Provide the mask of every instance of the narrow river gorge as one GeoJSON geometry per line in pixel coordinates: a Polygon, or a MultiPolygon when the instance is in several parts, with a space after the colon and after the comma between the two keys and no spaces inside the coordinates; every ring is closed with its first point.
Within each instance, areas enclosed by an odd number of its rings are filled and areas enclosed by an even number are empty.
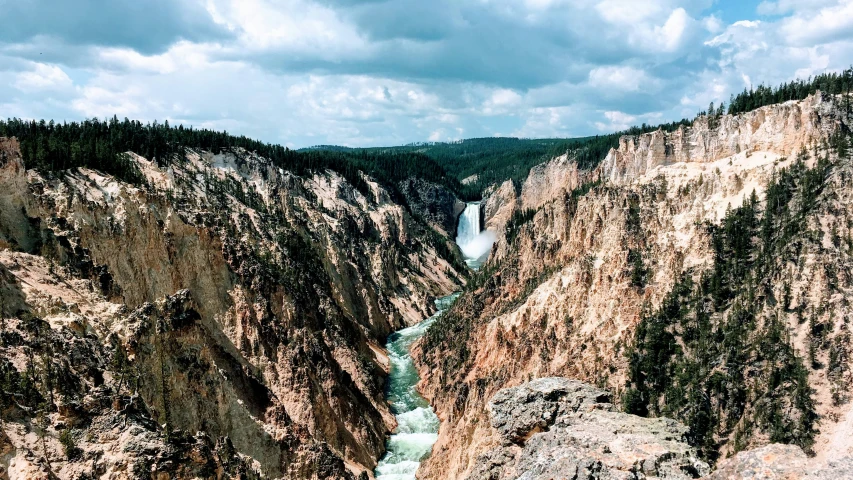
{"type": "MultiPolygon", "coordinates": [[[[437,311],[434,315],[418,324],[391,334],[386,345],[390,360],[390,372],[386,389],[386,397],[396,418],[398,426],[387,442],[387,451],[375,470],[376,480],[413,480],[421,461],[430,454],[437,439],[440,422],[431,405],[417,391],[419,376],[410,353],[411,345],[422,337],[435,320],[449,307],[459,295],[459,292],[436,300],[437,311]]],[[[477,269],[485,262],[494,240],[491,232],[481,232],[480,202],[469,203],[460,218],[456,240],[470,268],[477,269]]]]}
{"type": "Polygon", "coordinates": [[[454,294],[435,300],[438,310],[436,314],[414,326],[399,331],[390,335],[386,347],[389,354],[391,369],[386,390],[386,397],[397,420],[398,427],[388,441],[386,454],[376,468],[376,478],[383,480],[398,480],[413,479],[422,459],[429,455],[438,436],[439,420],[432,407],[416,390],[419,377],[410,353],[410,346],[423,335],[429,327],[452,303],[459,294],[454,294]]]}

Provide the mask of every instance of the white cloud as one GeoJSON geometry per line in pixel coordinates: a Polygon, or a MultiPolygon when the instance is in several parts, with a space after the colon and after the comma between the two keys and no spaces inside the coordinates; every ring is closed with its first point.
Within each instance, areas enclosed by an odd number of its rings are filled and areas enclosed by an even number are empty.
{"type": "Polygon", "coordinates": [[[600,121],[595,123],[597,130],[604,132],[610,132],[624,130],[636,124],[638,117],[617,111],[608,111],[603,114],[608,121],[606,123],[600,121]]]}
{"type": "Polygon", "coordinates": [[[778,14],[783,13],[780,7],[779,2],[765,0],[761,2],[758,6],[756,10],[760,15],[774,15],[778,14]]]}
{"type": "Polygon", "coordinates": [[[82,89],[82,95],[71,103],[73,108],[87,118],[96,117],[102,118],[114,116],[135,118],[144,113],[141,105],[142,89],[132,87],[122,90],[110,90],[102,87],[88,86],[82,89]]]}
{"type": "Polygon", "coordinates": [[[71,87],[73,83],[70,77],[58,65],[49,65],[41,63],[35,63],[31,70],[24,71],[17,74],[13,84],[15,88],[24,92],[32,92],[50,90],[62,90],[71,87]]]}
{"type": "Polygon", "coordinates": [[[521,138],[548,138],[575,137],[594,133],[589,129],[594,128],[594,124],[588,120],[597,114],[586,107],[573,105],[571,106],[549,107],[536,107],[526,111],[519,116],[523,118],[523,124],[518,128],[504,134],[521,138]]]}
{"type": "Polygon", "coordinates": [[[643,88],[649,88],[655,82],[645,72],[632,67],[624,66],[606,66],[593,69],[589,74],[589,83],[596,88],[603,90],[615,89],[621,91],[637,91],[643,88]]]}
{"type": "Polygon", "coordinates": [[[25,44],[0,42],[0,113],[30,118],[76,119],[117,114],[145,121],[157,119],[214,128],[299,147],[323,143],[357,146],[400,144],[427,139],[449,140],[469,136],[489,136],[499,133],[528,137],[578,136],[623,129],[638,123],[674,120],[697,112],[754,82],[772,84],[853,64],[853,13],[850,0],[782,0],[764,3],[759,9],[767,16],[726,24],[725,6],[711,0],[488,0],[469,2],[437,0],[413,11],[395,2],[340,2],[313,0],[204,0],[213,19],[233,34],[172,42],[167,49],[133,50],[127,43],[68,46],[41,36],[25,44]]]}
{"type": "Polygon", "coordinates": [[[780,27],[780,37],[790,45],[805,46],[835,41],[842,39],[853,39],[853,1],[845,0],[836,5],[829,6],[813,11],[798,13],[782,21],[780,27]]]}
{"type": "Polygon", "coordinates": [[[605,117],[612,122],[619,122],[623,124],[628,124],[636,121],[637,117],[635,116],[626,114],[622,112],[614,111],[609,111],[604,113],[605,117]]]}
{"type": "Polygon", "coordinates": [[[838,0],[780,0],[776,1],[764,0],[757,6],[757,13],[761,15],[782,15],[791,13],[797,11],[805,12],[806,11],[813,11],[826,6],[838,3],[838,0]]]}
{"type": "Polygon", "coordinates": [[[650,18],[659,17],[663,14],[667,6],[664,2],[654,1],[618,0],[603,0],[596,5],[596,9],[603,19],[613,24],[622,25],[636,25],[650,18]]]}
{"type": "Polygon", "coordinates": [[[450,129],[440,128],[431,132],[427,138],[428,142],[445,142],[456,141],[462,139],[465,131],[464,128],[459,127],[450,129]]]}
{"type": "Polygon", "coordinates": [[[496,89],[491,95],[483,104],[482,113],[489,115],[504,114],[509,110],[519,105],[522,101],[522,96],[510,89],[496,89]]]}
{"type": "Polygon", "coordinates": [[[560,0],[524,0],[525,5],[530,9],[535,10],[543,10],[548,9],[555,6],[560,3],[560,0]]]}
{"type": "Polygon", "coordinates": [[[709,32],[713,34],[719,33],[723,30],[724,26],[723,22],[715,15],[711,15],[702,19],[703,26],[709,32]]]}
{"type": "Polygon", "coordinates": [[[691,16],[685,8],[677,3],[691,3],[689,2],[646,1],[624,0],[605,0],[597,4],[596,8],[600,16],[617,30],[619,36],[624,35],[629,44],[642,51],[659,54],[669,54],[678,52],[689,44],[691,38],[696,36],[702,24],[691,16]]]}
{"type": "Polygon", "coordinates": [[[655,28],[655,32],[660,38],[660,43],[666,51],[675,51],[680,47],[681,43],[689,24],[696,22],[688,15],[684,9],[679,8],[673,11],[663,26],[655,28]]]}
{"type": "Polygon", "coordinates": [[[829,55],[822,55],[815,49],[808,49],[807,52],[809,59],[809,64],[800,68],[795,71],[794,76],[798,78],[808,78],[820,73],[826,72],[830,64],[830,59],[829,55]]]}
{"type": "Polygon", "coordinates": [[[336,12],[332,9],[307,0],[208,0],[207,7],[214,20],[225,25],[233,31],[238,33],[239,49],[253,51],[284,51],[326,58],[335,58],[341,54],[357,54],[370,47],[353,25],[341,19],[336,12]]]}
{"type": "Polygon", "coordinates": [[[175,44],[162,54],[145,55],[128,48],[101,48],[96,51],[97,58],[104,67],[144,73],[159,74],[168,74],[180,69],[200,68],[211,62],[210,57],[212,53],[221,51],[220,47],[207,44],[195,44],[190,42],[182,41],[175,44]]]}

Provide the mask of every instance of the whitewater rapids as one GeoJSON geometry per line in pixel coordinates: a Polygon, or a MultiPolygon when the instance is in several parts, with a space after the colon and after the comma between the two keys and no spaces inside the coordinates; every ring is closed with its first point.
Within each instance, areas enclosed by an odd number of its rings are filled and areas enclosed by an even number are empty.
{"type": "Polygon", "coordinates": [[[411,344],[423,336],[429,327],[452,303],[458,294],[435,300],[439,310],[436,314],[414,326],[399,331],[390,335],[386,346],[391,364],[391,369],[386,390],[386,397],[396,418],[398,426],[387,442],[387,451],[375,470],[376,480],[414,480],[416,472],[422,460],[428,457],[437,438],[440,422],[432,407],[416,390],[419,377],[410,353],[411,344]]]}

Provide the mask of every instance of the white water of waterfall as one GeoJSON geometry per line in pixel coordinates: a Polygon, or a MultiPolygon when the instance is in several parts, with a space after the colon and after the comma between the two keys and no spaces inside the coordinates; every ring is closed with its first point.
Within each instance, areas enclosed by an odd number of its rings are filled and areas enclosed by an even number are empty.
{"type": "Polygon", "coordinates": [[[419,376],[410,353],[410,347],[418,339],[422,337],[428,328],[452,303],[459,294],[455,294],[435,300],[439,310],[436,314],[414,326],[399,331],[389,336],[386,346],[389,355],[391,368],[386,387],[386,397],[396,418],[398,426],[387,442],[387,451],[375,470],[376,480],[415,480],[415,474],[422,460],[428,457],[437,438],[440,422],[432,407],[416,390],[419,376]]]}
{"type": "Polygon", "coordinates": [[[471,268],[478,268],[484,262],[490,251],[495,241],[495,235],[490,231],[481,231],[480,202],[473,202],[467,204],[466,208],[460,217],[457,232],[456,242],[460,248],[467,263],[471,268]]]}

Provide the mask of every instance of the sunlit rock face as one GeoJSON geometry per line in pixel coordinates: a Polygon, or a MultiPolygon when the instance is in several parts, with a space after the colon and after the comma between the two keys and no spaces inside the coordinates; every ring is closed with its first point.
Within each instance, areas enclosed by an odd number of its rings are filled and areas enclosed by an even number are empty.
{"type": "Polygon", "coordinates": [[[516,387],[500,390],[487,405],[490,424],[501,443],[479,456],[469,479],[491,478],[496,480],[521,478],[535,480],[543,480],[557,478],[602,479],[642,478],[684,480],[697,478],[709,472],[709,467],[685,441],[687,427],[669,419],[649,419],[621,413],[610,402],[610,393],[585,383],[560,377],[538,379],[516,387]]]}
{"type": "Polygon", "coordinates": [[[777,444],[772,444],[759,448],[739,453],[721,463],[715,471],[706,480],[743,480],[761,478],[799,480],[845,480],[853,477],[853,457],[848,457],[821,462],[812,460],[797,446],[777,444]]]}
{"type": "Polygon", "coordinates": [[[703,116],[698,118],[691,127],[682,127],[671,133],[660,131],[635,137],[628,136],[621,138],[619,147],[610,152],[598,169],[602,179],[618,183],[630,182],[653,172],[655,168],[674,164],[693,163],[708,163],[750,152],[764,152],[782,156],[795,157],[802,148],[827,139],[839,126],[839,108],[829,97],[818,93],[801,101],[793,101],[765,107],[739,115],[724,115],[719,117],[703,116]]]}
{"type": "Polygon", "coordinates": [[[484,224],[486,229],[495,232],[496,236],[503,234],[504,229],[517,207],[518,197],[515,186],[512,180],[508,180],[497,186],[493,186],[484,192],[483,206],[484,224]]]}
{"type": "Polygon", "coordinates": [[[146,180],[133,185],[85,168],[45,174],[26,170],[15,140],[0,139],[0,263],[3,280],[0,369],[10,376],[51,371],[64,383],[38,387],[41,394],[3,405],[0,467],[23,478],[48,478],[48,469],[61,478],[124,474],[116,472],[151,472],[162,478],[199,478],[218,471],[227,476],[253,472],[265,478],[352,478],[373,470],[385,450],[386,436],[397,424],[383,396],[388,359],[381,347],[387,335],[434,314],[433,299],[460,289],[466,275],[459,259],[441,257],[431,226],[409,214],[383,187],[367,178],[362,192],[331,170],[300,178],[252,153],[240,150],[220,152],[189,151],[185,159],[166,166],[129,153],[146,180]],[[73,439],[79,452],[67,456],[59,439],[73,439]],[[33,409],[45,399],[51,407],[40,417],[33,409]]]}
{"type": "MultiPolygon", "coordinates": [[[[728,210],[742,205],[754,192],[760,204],[775,173],[802,158],[808,167],[827,155],[831,166],[824,185],[806,220],[807,231],[793,240],[803,247],[798,257],[778,258],[780,275],[768,279],[759,314],[763,318],[777,318],[780,299],[791,299],[782,318],[798,357],[808,358],[810,346],[809,322],[799,322],[791,312],[799,306],[816,312],[815,322],[829,329],[817,362],[809,366],[808,380],[821,420],[814,447],[818,459],[837,459],[853,454],[842,433],[851,424],[850,404],[834,400],[853,380],[846,299],[853,288],[853,277],[835,272],[853,271],[853,259],[845,239],[853,234],[852,161],[840,158],[825,145],[846,120],[837,100],[817,95],[803,101],[765,107],[742,115],[698,119],[694,125],[672,133],[657,132],[624,139],[593,172],[580,172],[569,162],[558,158],[532,172],[528,183],[548,193],[526,199],[509,184],[499,186],[485,199],[486,225],[504,223],[525,204],[531,206],[529,217],[509,240],[501,231],[483,270],[489,273],[457,300],[446,317],[451,319],[442,338],[416,344],[416,363],[424,379],[422,390],[443,422],[431,458],[422,464],[419,476],[431,479],[469,478],[480,455],[502,442],[490,425],[487,403],[500,389],[517,386],[534,378],[556,376],[574,378],[618,392],[624,390],[630,364],[627,352],[644,309],[656,309],[685,272],[695,272],[696,279],[713,264],[714,256],[707,225],[718,225],[728,210]],[[640,283],[632,275],[631,252],[641,251],[645,271],[640,283]],[[829,362],[830,349],[834,358],[846,358],[835,374],[827,375],[820,365],[829,362]],[[581,184],[599,179],[600,183],[582,196],[570,195],[581,184]],[[548,169],[561,174],[542,175],[548,169]]],[[[731,437],[720,438],[723,458],[735,453],[731,437]]],[[[759,447],[769,439],[756,434],[744,448],[759,447]]],[[[754,413],[761,405],[750,403],[746,410],[754,413]]]]}

